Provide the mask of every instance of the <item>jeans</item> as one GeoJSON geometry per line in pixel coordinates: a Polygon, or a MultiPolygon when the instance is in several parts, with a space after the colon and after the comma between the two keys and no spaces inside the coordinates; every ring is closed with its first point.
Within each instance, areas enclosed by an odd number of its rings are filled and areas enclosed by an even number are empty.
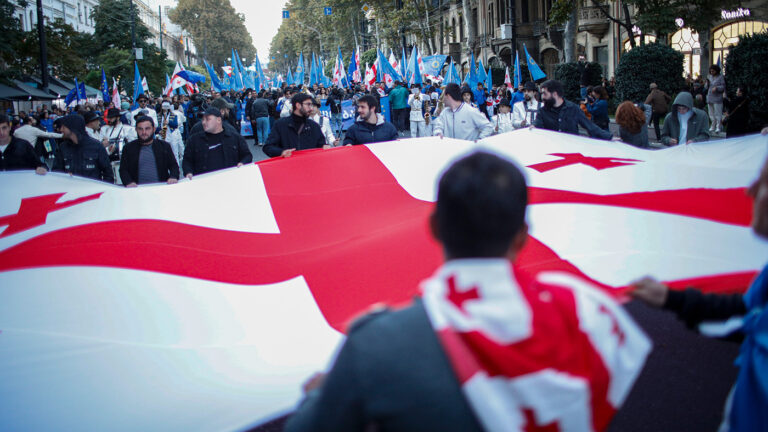
{"type": "Polygon", "coordinates": [[[333,133],[337,137],[341,137],[341,134],[343,126],[343,114],[341,113],[331,114],[331,125],[333,133]]]}
{"type": "Polygon", "coordinates": [[[653,124],[654,129],[656,136],[656,140],[660,140],[660,123],[659,123],[662,118],[666,116],[666,114],[654,113],[653,113],[651,117],[650,123],[653,124]]]}
{"type": "Polygon", "coordinates": [[[258,144],[264,144],[270,132],[269,117],[256,117],[256,124],[258,144]]]}
{"type": "Polygon", "coordinates": [[[407,109],[403,108],[401,109],[393,109],[392,112],[394,116],[394,124],[399,132],[406,130],[406,125],[405,125],[407,113],[407,109]]]}

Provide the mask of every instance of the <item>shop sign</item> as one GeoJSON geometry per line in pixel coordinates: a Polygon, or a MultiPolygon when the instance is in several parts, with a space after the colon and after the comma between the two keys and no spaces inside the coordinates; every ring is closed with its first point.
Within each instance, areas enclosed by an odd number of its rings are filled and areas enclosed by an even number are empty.
{"type": "Polygon", "coordinates": [[[737,8],[739,9],[729,11],[723,10],[721,12],[721,16],[723,20],[738,19],[736,18],[750,17],[751,13],[750,9],[746,8],[737,8]]]}

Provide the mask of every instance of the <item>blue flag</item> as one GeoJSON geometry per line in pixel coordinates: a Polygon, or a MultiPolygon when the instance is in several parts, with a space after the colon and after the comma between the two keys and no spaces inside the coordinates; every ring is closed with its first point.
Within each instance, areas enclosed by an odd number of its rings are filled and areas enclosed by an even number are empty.
{"type": "Polygon", "coordinates": [[[528,69],[532,79],[534,82],[547,76],[529,54],[524,43],[524,50],[526,58],[528,69]]]}
{"type": "Polygon", "coordinates": [[[72,102],[77,101],[79,102],[79,95],[78,86],[79,88],[78,82],[76,77],[75,79],[75,83],[74,87],[70,90],[66,96],[64,101],[66,106],[69,107],[72,102]]]}
{"type": "Polygon", "coordinates": [[[421,72],[427,75],[438,76],[444,64],[447,57],[446,55],[433,55],[433,56],[422,57],[422,63],[421,72]]]}
{"type": "Polygon", "coordinates": [[[471,53],[471,59],[468,74],[465,76],[464,83],[469,85],[470,88],[473,89],[475,88],[479,80],[477,74],[477,67],[475,62],[474,53],[471,53]]]}
{"type": "Polygon", "coordinates": [[[309,77],[309,81],[308,85],[311,87],[316,84],[318,83],[319,79],[317,67],[317,62],[316,57],[314,52],[313,51],[310,67],[309,77]]]}
{"type": "Polygon", "coordinates": [[[136,100],[140,94],[144,94],[141,75],[138,66],[137,62],[134,62],[135,65],[134,76],[133,103],[134,108],[138,106],[136,100]]]}
{"type": "Polygon", "coordinates": [[[478,65],[477,74],[478,82],[482,82],[484,85],[486,80],[487,76],[482,60],[480,60],[478,65]]]}
{"type": "Polygon", "coordinates": [[[106,79],[105,73],[103,68],[101,68],[102,74],[102,76],[100,88],[102,95],[103,101],[108,104],[111,100],[111,98],[108,83],[106,79]]]}
{"type": "Polygon", "coordinates": [[[304,52],[300,53],[296,69],[295,70],[295,75],[293,76],[294,80],[294,85],[300,85],[304,83],[304,64],[303,53],[304,52]]]}
{"type": "Polygon", "coordinates": [[[416,84],[420,85],[423,84],[422,73],[419,66],[417,53],[412,54],[413,72],[410,78],[408,83],[412,85],[412,84],[416,84]]]}
{"type": "Polygon", "coordinates": [[[214,91],[221,92],[223,89],[223,85],[217,75],[213,67],[204,60],[204,64],[210,76],[211,80],[211,87],[214,91]]]}
{"type": "Polygon", "coordinates": [[[285,81],[287,85],[294,85],[294,79],[291,70],[291,69],[289,65],[285,81]]]}
{"type": "Polygon", "coordinates": [[[353,51],[353,53],[349,63],[349,66],[347,72],[348,82],[349,86],[352,86],[355,72],[357,72],[356,53],[356,51],[353,51]]]}
{"type": "Polygon", "coordinates": [[[485,88],[490,92],[493,87],[492,76],[492,71],[490,66],[489,66],[486,77],[485,84],[485,88]]]}
{"type": "Polygon", "coordinates": [[[514,90],[516,91],[521,83],[522,79],[521,78],[521,72],[519,60],[519,54],[516,50],[515,59],[515,61],[513,75],[513,82],[514,90]]]}
{"type": "Polygon", "coordinates": [[[402,51],[402,55],[400,63],[400,70],[401,76],[406,77],[407,75],[407,59],[405,51],[405,49],[403,46],[402,51]]]}
{"type": "Polygon", "coordinates": [[[380,72],[382,78],[381,80],[389,87],[394,87],[394,81],[402,81],[402,78],[397,70],[395,70],[381,51],[377,49],[379,63],[378,72],[380,72]]]}
{"type": "Polygon", "coordinates": [[[452,59],[449,67],[444,78],[445,84],[452,83],[461,84],[461,79],[455,66],[455,64],[452,59]]]}

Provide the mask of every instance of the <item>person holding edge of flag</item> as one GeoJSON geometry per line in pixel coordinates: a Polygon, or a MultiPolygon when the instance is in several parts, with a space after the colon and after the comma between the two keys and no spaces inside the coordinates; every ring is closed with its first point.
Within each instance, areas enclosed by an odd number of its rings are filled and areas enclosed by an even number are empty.
{"type": "Polygon", "coordinates": [[[441,176],[437,188],[437,201],[428,223],[433,237],[441,244],[445,261],[432,276],[421,283],[421,296],[403,309],[372,312],[353,323],[329,373],[315,375],[304,386],[305,398],[285,426],[285,432],[376,430],[464,432],[537,430],[554,425],[568,425],[568,431],[604,430],[620,407],[640,373],[652,344],[623,308],[587,281],[567,273],[542,274],[534,278],[513,265],[528,238],[526,181],[520,169],[504,158],[479,151],[457,161],[441,176]]]}
{"type": "Polygon", "coordinates": [[[433,132],[435,136],[461,139],[473,141],[487,137],[493,134],[493,128],[488,118],[477,109],[464,102],[462,98],[462,90],[458,84],[450,83],[444,88],[443,99],[445,107],[440,114],[435,120],[433,132]]]}

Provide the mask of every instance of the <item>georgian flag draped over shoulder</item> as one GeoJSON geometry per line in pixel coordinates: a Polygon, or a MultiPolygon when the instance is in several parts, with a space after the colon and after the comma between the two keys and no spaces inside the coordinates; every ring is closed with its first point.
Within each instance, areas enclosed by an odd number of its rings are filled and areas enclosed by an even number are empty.
{"type": "MultiPolygon", "coordinates": [[[[480,148],[513,159],[528,177],[530,237],[513,270],[577,300],[580,335],[590,335],[598,355],[624,333],[625,348],[638,349],[616,309],[602,300],[606,297],[621,298],[630,282],[651,272],[675,288],[693,286],[706,292],[742,292],[768,257],[768,245],[750,231],[751,203],[744,188],[754,180],[766,156],[765,138],[757,136],[647,151],[621,144],[527,128],[475,143],[449,139],[424,138],[333,149],[302,151],[287,159],[280,158],[200,176],[174,185],[152,185],[129,189],[56,173],[0,172],[0,200],[0,381],[7,400],[0,407],[4,430],[243,430],[287,413],[301,397],[301,384],[313,373],[327,366],[350,319],[376,303],[403,304],[419,293],[419,284],[441,267],[441,251],[428,232],[427,218],[432,210],[438,176],[452,161],[480,148]]],[[[540,409],[537,391],[561,378],[573,383],[579,398],[552,393],[577,402],[607,403],[600,412],[619,405],[633,376],[604,356],[607,387],[593,388],[559,366],[537,361],[535,369],[552,371],[507,382],[521,393],[516,404],[540,426],[554,423],[565,431],[564,421],[584,421],[540,409]]],[[[472,286],[460,278],[456,286],[464,310],[473,311],[472,286]]],[[[456,377],[467,386],[479,370],[456,377]]],[[[553,409],[567,402],[556,398],[553,409]]]]}

